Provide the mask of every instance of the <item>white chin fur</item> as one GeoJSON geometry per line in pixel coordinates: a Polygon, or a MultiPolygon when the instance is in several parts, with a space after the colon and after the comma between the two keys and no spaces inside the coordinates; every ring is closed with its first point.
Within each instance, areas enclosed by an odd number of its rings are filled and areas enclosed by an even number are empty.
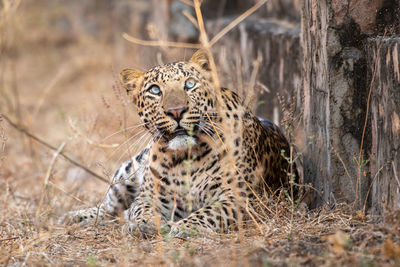
{"type": "Polygon", "coordinates": [[[191,146],[192,146],[196,144],[196,142],[195,138],[185,135],[179,135],[181,136],[177,136],[168,142],[168,145],[169,149],[174,150],[178,150],[187,149],[189,144],[191,146]]]}

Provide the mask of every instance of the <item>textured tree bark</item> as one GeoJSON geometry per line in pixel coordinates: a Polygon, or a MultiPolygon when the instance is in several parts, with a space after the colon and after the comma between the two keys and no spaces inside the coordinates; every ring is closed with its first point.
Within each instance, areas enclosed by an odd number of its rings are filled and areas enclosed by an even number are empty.
{"type": "Polygon", "coordinates": [[[314,204],[341,202],[354,203],[356,208],[373,207],[373,213],[381,212],[384,206],[398,209],[400,205],[398,173],[399,159],[399,136],[398,116],[400,100],[398,77],[398,56],[397,52],[398,38],[393,37],[384,42],[382,50],[378,53],[379,39],[368,39],[369,36],[382,34],[385,29],[389,29],[394,35],[399,28],[398,13],[399,5],[396,1],[334,0],[304,0],[302,10],[302,26],[301,41],[303,53],[303,61],[304,125],[308,144],[305,155],[305,180],[313,183],[315,187],[323,192],[323,199],[315,198],[314,204]],[[373,95],[371,110],[368,102],[371,87],[373,95]],[[378,70],[373,76],[376,61],[378,70]]]}
{"type": "MultiPolygon", "coordinates": [[[[329,103],[330,92],[328,84],[328,58],[327,53],[328,9],[326,1],[322,1],[314,2],[309,0],[305,0],[303,4],[301,20],[302,25],[301,40],[301,44],[303,53],[302,80],[304,99],[303,105],[304,109],[304,128],[308,145],[304,157],[304,176],[305,182],[310,182],[319,190],[323,192],[323,199],[315,199],[312,203],[317,205],[324,201],[328,203],[332,201],[331,194],[332,190],[331,155],[329,145],[330,135],[329,122],[330,118],[329,103]]],[[[318,193],[314,196],[318,198],[318,193]]]]}
{"type": "MultiPolygon", "coordinates": [[[[363,10],[359,10],[358,25],[353,17],[353,7],[355,0],[344,6],[342,2],[324,0],[320,1],[310,0],[304,0],[302,12],[302,47],[304,56],[303,61],[304,119],[304,126],[309,145],[305,157],[305,177],[319,189],[323,191],[323,200],[316,199],[315,203],[354,202],[358,208],[362,208],[366,200],[370,179],[368,167],[368,153],[370,145],[370,131],[363,131],[366,112],[368,90],[366,61],[363,44],[367,36],[361,29],[371,29],[370,22],[366,27],[363,19],[371,17],[371,8],[363,5],[363,10]],[[361,147],[362,139],[364,139],[362,150],[361,147]]],[[[374,6],[375,13],[378,7],[374,6]]]]}
{"type": "Polygon", "coordinates": [[[366,51],[370,77],[373,81],[371,107],[371,129],[372,135],[371,158],[371,163],[370,168],[373,179],[372,183],[371,196],[372,211],[379,214],[389,210],[400,210],[400,119],[400,38],[393,37],[382,40],[382,38],[369,38],[366,44],[366,51]],[[375,70],[375,63],[378,63],[375,70]]]}

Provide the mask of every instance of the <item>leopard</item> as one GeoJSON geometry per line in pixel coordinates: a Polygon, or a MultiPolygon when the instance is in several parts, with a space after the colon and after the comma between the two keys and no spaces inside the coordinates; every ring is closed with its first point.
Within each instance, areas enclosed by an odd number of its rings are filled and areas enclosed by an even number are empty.
{"type": "Polygon", "coordinates": [[[195,52],[188,61],[180,61],[156,66],[145,72],[133,69],[124,69],[120,74],[120,83],[136,110],[147,132],[151,134],[152,139],[144,149],[122,164],[115,174],[111,185],[106,196],[99,206],[70,212],[62,218],[62,222],[68,224],[78,223],[82,224],[114,218],[124,212],[125,219],[124,230],[131,234],[147,237],[163,234],[178,237],[188,237],[210,233],[224,233],[236,231],[249,220],[249,206],[256,202],[267,192],[273,193],[288,186],[299,177],[296,167],[288,161],[290,145],[283,133],[277,125],[267,120],[258,118],[236,93],[218,84],[211,65],[210,53],[202,49],[195,52]]]}

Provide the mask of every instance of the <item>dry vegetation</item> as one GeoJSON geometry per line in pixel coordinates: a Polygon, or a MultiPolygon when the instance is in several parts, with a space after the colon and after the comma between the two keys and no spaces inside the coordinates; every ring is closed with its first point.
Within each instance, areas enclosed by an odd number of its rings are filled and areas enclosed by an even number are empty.
{"type": "MultiPolygon", "coordinates": [[[[66,5],[61,1],[44,1],[3,1],[0,20],[0,112],[28,131],[55,147],[58,151],[51,150],[11,126],[4,118],[0,118],[0,265],[139,265],[238,265],[242,266],[329,265],[392,266],[400,263],[400,214],[388,213],[379,218],[353,211],[349,206],[324,207],[316,210],[299,209],[294,211],[285,199],[265,199],[266,210],[259,212],[258,225],[253,224],[237,233],[185,240],[165,237],[143,240],[121,234],[121,221],[83,227],[57,225],[57,219],[68,210],[97,204],[105,195],[108,185],[62,158],[61,153],[82,164],[101,176],[109,177],[120,163],[132,153],[124,143],[135,131],[123,131],[108,138],[111,134],[138,123],[134,109],[116,83],[116,73],[124,67],[132,66],[144,69],[159,62],[161,57],[166,61],[193,53],[190,49],[169,49],[168,55],[155,53],[155,48],[135,46],[122,38],[123,24],[118,13],[107,14],[107,6],[93,10],[90,4],[66,5]],[[93,18],[104,16],[104,21],[93,18]],[[106,26],[113,21],[115,27],[106,26]],[[124,144],[117,148],[115,144],[124,144]]],[[[132,34],[139,34],[141,24],[134,19],[146,8],[145,1],[139,1],[129,23],[137,25],[132,34]]]]}

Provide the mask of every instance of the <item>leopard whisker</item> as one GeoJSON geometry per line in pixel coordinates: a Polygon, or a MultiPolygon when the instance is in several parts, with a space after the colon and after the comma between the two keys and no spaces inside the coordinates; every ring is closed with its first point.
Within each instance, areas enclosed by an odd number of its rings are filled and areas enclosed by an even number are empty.
{"type": "Polygon", "coordinates": [[[129,154],[133,155],[136,154],[138,146],[137,146],[143,139],[147,142],[143,142],[143,143],[147,143],[148,141],[147,139],[152,136],[149,132],[145,132],[140,138],[136,140],[133,144],[129,145],[128,149],[124,152],[122,154],[119,158],[118,161],[120,161],[125,155],[129,154]],[[136,149],[135,147],[136,145],[136,149]]]}
{"type": "Polygon", "coordinates": [[[122,143],[119,145],[118,146],[110,155],[107,160],[109,160],[117,151],[121,149],[121,147],[130,141],[137,136],[141,134],[142,134],[147,131],[147,129],[143,129],[141,130],[132,136],[130,137],[122,143]]]}
{"type": "Polygon", "coordinates": [[[131,126],[118,131],[111,134],[101,140],[100,142],[102,142],[120,133],[122,133],[128,131],[132,131],[136,129],[144,126],[150,122],[146,122],[148,123],[143,123],[131,126]]]}
{"type": "Polygon", "coordinates": [[[221,125],[217,123],[213,122],[212,121],[212,125],[210,122],[206,121],[204,121],[204,125],[208,127],[211,131],[212,129],[212,132],[214,132],[216,131],[212,128],[216,127],[214,128],[220,133],[224,132],[223,131],[223,129],[221,125]]]}
{"type": "Polygon", "coordinates": [[[219,141],[215,138],[213,133],[215,132],[211,131],[212,130],[208,128],[199,124],[197,124],[198,127],[207,135],[208,135],[215,144],[219,144],[218,143],[217,141],[219,141]]]}
{"type": "MultiPolygon", "coordinates": [[[[128,147],[130,148],[134,148],[133,147],[138,145],[143,139],[146,140],[147,140],[148,137],[152,137],[153,136],[151,132],[147,132],[145,133],[137,140],[132,144],[128,147]]],[[[145,142],[144,142],[142,143],[147,143],[145,142]]]]}
{"type": "Polygon", "coordinates": [[[161,134],[162,136],[162,133],[158,131],[153,135],[152,141],[153,143],[156,139],[160,138],[161,134]]]}

